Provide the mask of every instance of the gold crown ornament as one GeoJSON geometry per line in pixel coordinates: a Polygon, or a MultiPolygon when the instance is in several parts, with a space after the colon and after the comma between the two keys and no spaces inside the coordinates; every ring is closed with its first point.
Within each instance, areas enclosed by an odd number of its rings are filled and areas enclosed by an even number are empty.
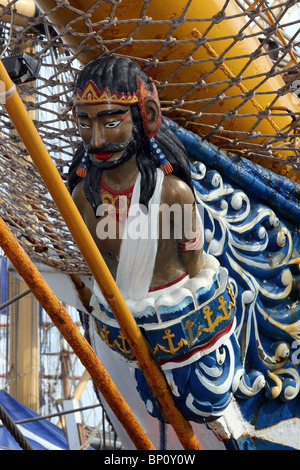
{"type": "Polygon", "coordinates": [[[83,90],[77,89],[76,98],[75,96],[74,104],[75,106],[84,105],[111,104],[117,104],[126,106],[130,106],[135,104],[139,101],[137,93],[133,92],[132,96],[129,92],[127,95],[123,93],[119,95],[116,91],[111,94],[107,87],[100,92],[95,83],[91,80],[89,80],[84,87],[83,90]]]}

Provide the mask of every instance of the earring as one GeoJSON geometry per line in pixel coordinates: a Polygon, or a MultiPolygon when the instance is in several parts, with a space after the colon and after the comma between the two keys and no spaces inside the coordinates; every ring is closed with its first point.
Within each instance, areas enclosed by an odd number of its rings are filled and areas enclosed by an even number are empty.
{"type": "Polygon", "coordinates": [[[138,101],[144,128],[145,133],[148,138],[155,136],[160,126],[161,120],[161,109],[157,90],[155,84],[151,78],[148,79],[152,90],[148,89],[145,83],[141,77],[137,76],[138,92],[138,96],[139,100],[138,101]],[[147,111],[147,100],[150,98],[156,102],[159,113],[155,127],[151,126],[151,131],[149,128],[149,121],[148,123],[149,117],[147,111]]]}
{"type": "Polygon", "coordinates": [[[160,165],[160,166],[163,171],[165,175],[169,174],[173,172],[173,168],[172,166],[169,162],[166,157],[162,152],[158,145],[153,137],[152,136],[149,140],[151,148],[160,165]]]}
{"type": "Polygon", "coordinates": [[[86,153],[85,153],[82,159],[80,164],[77,169],[76,172],[77,175],[83,178],[86,176],[87,172],[87,168],[89,161],[89,155],[86,153]]]}

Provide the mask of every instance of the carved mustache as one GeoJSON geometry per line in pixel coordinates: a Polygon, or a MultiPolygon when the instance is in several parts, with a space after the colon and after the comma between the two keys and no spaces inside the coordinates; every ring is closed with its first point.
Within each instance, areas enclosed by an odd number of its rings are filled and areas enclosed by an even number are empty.
{"type": "Polygon", "coordinates": [[[96,148],[90,145],[86,146],[86,151],[88,154],[105,153],[116,153],[124,151],[128,146],[133,140],[134,140],[132,136],[128,141],[122,144],[109,143],[104,146],[100,148],[96,148]]]}
{"type": "MultiPolygon", "coordinates": [[[[134,138],[132,138],[128,143],[128,144],[121,156],[116,160],[114,161],[92,161],[91,160],[90,165],[96,167],[100,170],[102,171],[107,170],[112,170],[120,166],[126,162],[135,154],[137,149],[136,142],[134,138]]],[[[101,152],[103,152],[103,149],[101,149],[101,152]]]]}

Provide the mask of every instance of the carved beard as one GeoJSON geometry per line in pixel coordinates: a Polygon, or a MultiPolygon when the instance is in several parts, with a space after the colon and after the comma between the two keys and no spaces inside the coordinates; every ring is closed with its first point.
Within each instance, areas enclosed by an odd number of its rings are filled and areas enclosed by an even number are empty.
{"type": "Polygon", "coordinates": [[[98,161],[93,159],[90,163],[102,171],[107,170],[112,170],[122,165],[126,162],[133,156],[136,154],[137,150],[136,132],[133,129],[133,134],[129,141],[124,144],[110,144],[100,149],[96,149],[89,147],[91,146],[86,147],[87,153],[95,153],[110,152],[117,153],[123,150],[122,154],[118,160],[110,161],[98,161]]]}
{"type": "Polygon", "coordinates": [[[97,210],[98,206],[102,204],[99,188],[100,181],[103,170],[112,170],[122,165],[135,155],[140,147],[141,143],[141,138],[139,133],[134,125],[132,136],[127,143],[127,145],[123,153],[119,159],[115,161],[103,160],[105,161],[95,161],[90,159],[88,170],[84,183],[84,192],[94,211],[95,215],[97,210]]]}

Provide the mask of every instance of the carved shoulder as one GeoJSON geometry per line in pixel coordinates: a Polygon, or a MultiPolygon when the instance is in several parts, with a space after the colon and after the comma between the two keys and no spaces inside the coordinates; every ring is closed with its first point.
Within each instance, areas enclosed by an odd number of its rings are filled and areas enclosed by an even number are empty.
{"type": "Polygon", "coordinates": [[[75,187],[72,193],[72,198],[74,201],[79,211],[84,219],[86,215],[90,205],[85,195],[84,188],[84,182],[82,181],[75,187]]]}
{"type": "Polygon", "coordinates": [[[182,205],[187,204],[193,204],[195,200],[194,195],[192,191],[188,185],[183,181],[177,177],[172,175],[167,175],[164,179],[162,195],[162,203],[165,203],[169,205],[178,204],[182,205]]]}

